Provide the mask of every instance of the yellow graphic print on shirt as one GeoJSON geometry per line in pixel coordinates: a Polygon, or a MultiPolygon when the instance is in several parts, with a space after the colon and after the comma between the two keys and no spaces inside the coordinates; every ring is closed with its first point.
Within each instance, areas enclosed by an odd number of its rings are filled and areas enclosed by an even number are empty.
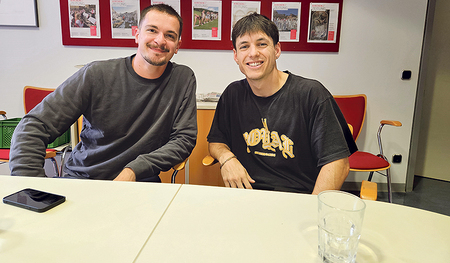
{"type": "Polygon", "coordinates": [[[249,146],[255,146],[262,142],[262,148],[270,151],[275,153],[266,153],[255,151],[255,154],[274,157],[276,156],[276,148],[282,153],[283,157],[287,159],[288,157],[293,158],[295,157],[293,153],[293,141],[285,135],[279,136],[278,132],[274,131],[271,132],[268,128],[267,121],[264,117],[262,120],[263,128],[257,128],[250,131],[250,133],[246,132],[243,135],[245,140],[247,144],[247,152],[250,153],[249,146]]]}

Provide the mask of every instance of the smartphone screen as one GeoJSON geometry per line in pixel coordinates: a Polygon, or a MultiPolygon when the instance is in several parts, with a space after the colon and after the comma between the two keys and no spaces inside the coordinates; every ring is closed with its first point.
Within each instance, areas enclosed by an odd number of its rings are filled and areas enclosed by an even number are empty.
{"type": "Polygon", "coordinates": [[[63,196],[45,192],[33,189],[27,188],[3,198],[4,203],[16,206],[38,212],[44,212],[66,201],[64,196],[63,196]]]}

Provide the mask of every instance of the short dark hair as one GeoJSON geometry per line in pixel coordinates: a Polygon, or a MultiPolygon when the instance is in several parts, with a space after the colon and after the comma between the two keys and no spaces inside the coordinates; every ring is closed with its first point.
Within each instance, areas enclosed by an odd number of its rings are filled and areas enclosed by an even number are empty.
{"type": "Polygon", "coordinates": [[[233,29],[232,34],[232,41],[234,49],[236,49],[236,39],[239,37],[248,33],[253,33],[262,32],[266,34],[272,38],[274,46],[279,42],[279,34],[277,26],[270,19],[263,15],[262,15],[255,12],[244,17],[237,21],[233,29]]]}
{"type": "Polygon", "coordinates": [[[182,33],[183,21],[181,17],[177,12],[177,11],[170,6],[165,4],[154,4],[156,5],[151,5],[142,10],[139,23],[139,29],[141,26],[141,24],[145,17],[148,12],[152,10],[156,10],[160,12],[168,14],[168,15],[173,16],[177,18],[179,22],[179,38],[180,38],[182,33]]]}

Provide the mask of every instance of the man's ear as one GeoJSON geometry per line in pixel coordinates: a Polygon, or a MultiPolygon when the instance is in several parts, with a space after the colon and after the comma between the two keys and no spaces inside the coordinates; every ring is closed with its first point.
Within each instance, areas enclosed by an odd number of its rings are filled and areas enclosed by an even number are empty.
{"type": "Polygon", "coordinates": [[[276,58],[278,59],[280,57],[281,53],[281,44],[279,41],[275,46],[276,58]]]}
{"type": "Polygon", "coordinates": [[[236,63],[238,63],[237,54],[237,53],[236,49],[233,49],[234,59],[236,63]]]}
{"type": "Polygon", "coordinates": [[[139,38],[140,31],[139,27],[136,31],[135,36],[135,43],[138,44],[139,42],[138,38],[139,38]]]}
{"type": "Polygon", "coordinates": [[[177,44],[177,46],[174,53],[177,54],[178,51],[182,43],[182,41],[180,38],[177,44]]]}

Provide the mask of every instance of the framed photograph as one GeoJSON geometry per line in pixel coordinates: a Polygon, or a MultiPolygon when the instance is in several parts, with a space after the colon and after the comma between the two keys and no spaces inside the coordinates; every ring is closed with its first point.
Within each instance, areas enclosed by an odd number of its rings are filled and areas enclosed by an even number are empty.
{"type": "Polygon", "coordinates": [[[110,0],[111,14],[112,38],[117,38],[134,39],[138,28],[138,24],[140,15],[140,0],[110,0]]]}
{"type": "Polygon", "coordinates": [[[222,1],[193,1],[192,4],[193,11],[192,12],[192,40],[221,40],[221,31],[222,25],[221,21],[222,13],[222,1]]]}
{"type": "Polygon", "coordinates": [[[37,7],[37,0],[0,0],[0,26],[12,26],[35,27],[39,26],[38,20],[37,7]]]}
{"type": "Polygon", "coordinates": [[[336,43],[336,35],[338,23],[339,7],[339,3],[310,3],[309,21],[308,32],[308,42],[322,43],[336,43]]]}
{"type": "Polygon", "coordinates": [[[69,0],[69,9],[67,10],[69,15],[70,31],[70,38],[94,38],[101,39],[101,34],[99,6],[99,0],[86,0],[82,1],[74,0],[69,0]]]}
{"type": "Polygon", "coordinates": [[[272,21],[276,24],[279,31],[280,42],[299,42],[301,6],[301,2],[272,2],[272,21]]]}

